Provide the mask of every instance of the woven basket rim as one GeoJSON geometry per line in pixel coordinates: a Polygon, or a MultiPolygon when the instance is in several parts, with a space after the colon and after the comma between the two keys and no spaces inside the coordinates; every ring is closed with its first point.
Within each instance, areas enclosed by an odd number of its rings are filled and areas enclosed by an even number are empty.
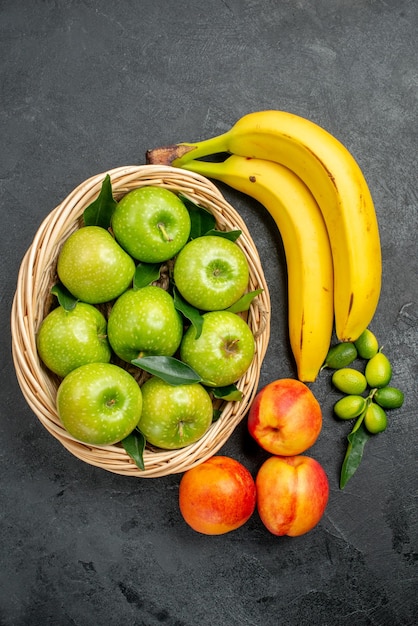
{"type": "Polygon", "coordinates": [[[90,177],[75,188],[42,221],[21,262],[11,311],[12,355],[19,386],[29,406],[49,433],[76,457],[91,465],[122,475],[148,478],[183,472],[211,457],[222,447],[245,415],[257,391],[261,367],[267,348],[270,335],[270,295],[257,249],[243,219],[227,201],[213,183],[201,175],[169,166],[153,165],[135,165],[114,168],[90,177]],[[145,470],[139,469],[120,444],[105,446],[95,446],[79,442],[64,429],[57,415],[55,399],[59,380],[44,367],[38,356],[36,346],[36,333],[51,304],[50,286],[59,250],[65,240],[79,225],[84,208],[96,198],[100,191],[103,180],[107,173],[111,178],[114,197],[117,201],[127,192],[139,186],[150,185],[161,186],[182,194],[213,212],[220,228],[239,228],[242,232],[237,242],[246,254],[250,269],[250,289],[262,288],[262,292],[253,302],[248,312],[247,321],[255,336],[256,352],[251,366],[237,384],[244,396],[242,402],[226,402],[221,416],[198,442],[177,450],[164,450],[148,448],[144,451],[145,470]]]}

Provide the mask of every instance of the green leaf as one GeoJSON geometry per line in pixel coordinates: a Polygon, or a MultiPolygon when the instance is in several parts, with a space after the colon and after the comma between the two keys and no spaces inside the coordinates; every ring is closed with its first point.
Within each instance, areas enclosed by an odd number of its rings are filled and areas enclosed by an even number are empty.
{"type": "Polygon", "coordinates": [[[245,294],[237,301],[226,310],[230,312],[237,313],[242,312],[248,310],[251,304],[255,297],[256,297],[263,292],[263,289],[258,289],[251,292],[245,294]]]}
{"type": "Polygon", "coordinates": [[[98,197],[85,209],[83,214],[84,224],[87,226],[99,226],[108,229],[110,225],[112,216],[117,204],[113,197],[111,179],[109,174],[107,174],[102,184],[101,190],[98,197]]]}
{"type": "Polygon", "coordinates": [[[221,231],[216,228],[216,218],[209,210],[195,203],[179,192],[178,196],[188,210],[191,218],[191,226],[190,239],[194,239],[203,236],[220,236],[235,242],[242,233],[242,230],[221,231]]]}
{"type": "Polygon", "coordinates": [[[207,209],[195,203],[182,194],[177,195],[189,212],[191,220],[191,226],[190,239],[194,239],[203,235],[211,229],[215,228],[216,222],[215,216],[207,209]]]}
{"type": "Polygon", "coordinates": [[[364,448],[371,435],[368,432],[363,423],[364,412],[357,421],[352,431],[348,436],[348,446],[341,470],[340,481],[340,488],[343,489],[349,480],[354,474],[359,466],[363,456],[364,448]]]}
{"type": "Polygon", "coordinates": [[[59,303],[66,311],[70,311],[74,310],[76,306],[78,301],[62,283],[56,283],[51,289],[51,293],[57,297],[59,303]]]}
{"type": "Polygon", "coordinates": [[[161,356],[147,356],[145,357],[140,357],[131,361],[132,364],[137,366],[151,374],[159,377],[169,384],[176,386],[176,385],[197,383],[202,381],[201,377],[189,366],[185,363],[173,357],[161,356]]]}
{"type": "Polygon", "coordinates": [[[237,387],[233,384],[228,386],[211,388],[212,393],[215,398],[220,399],[227,401],[241,401],[243,397],[243,393],[237,387]]]}
{"type": "Polygon", "coordinates": [[[141,262],[137,265],[136,269],[133,282],[133,288],[136,290],[147,286],[160,278],[160,264],[154,263],[145,263],[141,262]]]}
{"type": "Polygon", "coordinates": [[[214,228],[210,230],[205,233],[204,232],[205,236],[217,236],[222,237],[231,241],[234,242],[237,240],[242,233],[242,231],[240,230],[222,231],[214,228]]]}
{"type": "Polygon", "coordinates": [[[174,287],[173,291],[174,305],[177,310],[183,314],[191,323],[195,329],[196,334],[195,339],[199,338],[201,334],[203,325],[203,318],[199,311],[187,302],[182,297],[176,288],[174,287]]]}
{"type": "Polygon", "coordinates": [[[213,411],[213,415],[212,422],[216,422],[220,417],[222,413],[222,410],[218,409],[214,409],[213,411]]]}
{"type": "Polygon", "coordinates": [[[141,470],[145,469],[143,457],[143,453],[146,445],[146,441],[144,436],[139,430],[135,429],[134,431],[121,441],[123,447],[129,456],[133,459],[135,463],[141,470]]]}

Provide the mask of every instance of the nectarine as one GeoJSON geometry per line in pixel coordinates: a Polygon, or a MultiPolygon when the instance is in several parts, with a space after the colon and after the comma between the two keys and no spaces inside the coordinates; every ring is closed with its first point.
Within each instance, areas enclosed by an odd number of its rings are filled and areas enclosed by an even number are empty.
{"type": "Polygon", "coordinates": [[[209,535],[217,535],[227,533],[240,527],[249,519],[255,510],[256,502],[256,491],[254,479],[248,469],[239,462],[229,457],[219,455],[210,458],[199,465],[188,470],[184,473],[180,482],[179,493],[179,503],[181,514],[188,525],[197,532],[209,535]]]}
{"type": "Polygon", "coordinates": [[[261,521],[272,534],[279,535],[299,536],[306,533],[316,526],[323,514],[327,505],[329,494],[329,485],[326,473],[322,466],[313,458],[301,455],[290,457],[271,456],[262,464],[256,476],[257,506],[261,521]]]}
{"type": "Polygon", "coordinates": [[[248,429],[251,435],[261,447],[272,454],[291,456],[300,454],[313,445],[317,439],[322,427],[322,413],[319,403],[309,388],[303,383],[297,380],[284,378],[270,383],[258,392],[250,408],[248,416],[248,429]]]}

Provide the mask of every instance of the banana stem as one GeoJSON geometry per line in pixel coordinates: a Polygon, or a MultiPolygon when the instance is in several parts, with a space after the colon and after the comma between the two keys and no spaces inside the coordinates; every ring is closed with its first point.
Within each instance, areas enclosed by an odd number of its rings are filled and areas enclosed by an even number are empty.
{"type": "Polygon", "coordinates": [[[211,178],[215,178],[221,181],[223,173],[225,175],[225,163],[201,161],[193,159],[191,159],[183,163],[179,166],[186,170],[192,171],[206,177],[211,178]]]}
{"type": "Polygon", "coordinates": [[[180,145],[189,147],[191,149],[172,162],[173,166],[181,167],[190,160],[193,160],[211,155],[228,151],[229,137],[229,132],[192,144],[188,143],[180,145]]]}
{"type": "Polygon", "coordinates": [[[169,146],[165,146],[146,151],[146,160],[148,164],[171,165],[175,167],[182,167],[191,160],[210,155],[229,151],[227,150],[229,133],[225,133],[215,137],[195,143],[180,143],[169,146]]]}

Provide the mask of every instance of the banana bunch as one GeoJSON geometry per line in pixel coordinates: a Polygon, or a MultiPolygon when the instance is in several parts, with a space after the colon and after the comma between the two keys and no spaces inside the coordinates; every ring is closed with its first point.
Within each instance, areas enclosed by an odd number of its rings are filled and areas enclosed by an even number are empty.
{"type": "Polygon", "coordinates": [[[366,181],[359,166],[351,154],[335,137],[313,122],[288,112],[269,110],[244,115],[227,133],[196,143],[183,143],[147,151],[147,162],[173,165],[219,180],[257,199],[272,215],[282,236],[288,272],[289,332],[292,349],[298,369],[298,378],[305,382],[314,382],[329,349],[334,321],[337,338],[341,341],[355,341],[368,326],[374,315],[380,296],[382,266],[379,232],[372,198],[366,181]],[[214,163],[198,159],[220,153],[232,154],[224,162],[214,163]]]}

